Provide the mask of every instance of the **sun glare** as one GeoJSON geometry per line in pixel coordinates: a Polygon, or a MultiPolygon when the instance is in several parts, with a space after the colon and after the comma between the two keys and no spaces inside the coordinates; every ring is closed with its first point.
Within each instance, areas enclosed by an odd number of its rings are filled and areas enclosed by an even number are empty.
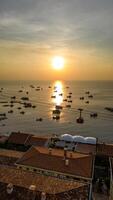
{"type": "Polygon", "coordinates": [[[62,70],[64,66],[64,58],[60,56],[55,56],[52,60],[52,67],[56,70],[62,70]]]}

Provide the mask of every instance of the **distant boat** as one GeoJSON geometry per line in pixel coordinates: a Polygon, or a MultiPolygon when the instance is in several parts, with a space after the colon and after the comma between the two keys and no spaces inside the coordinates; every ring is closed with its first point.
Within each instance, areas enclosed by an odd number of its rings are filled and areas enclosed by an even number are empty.
{"type": "Polygon", "coordinates": [[[23,108],[19,107],[16,109],[20,109],[19,110],[23,108]]]}
{"type": "Polygon", "coordinates": [[[30,99],[27,97],[22,97],[21,100],[25,100],[28,101],[30,99]]]}
{"type": "Polygon", "coordinates": [[[72,103],[72,100],[67,101],[70,103],[72,103]]]}
{"type": "Polygon", "coordinates": [[[16,99],[16,96],[12,96],[11,99],[16,99]]]}
{"type": "Polygon", "coordinates": [[[67,102],[67,99],[63,99],[64,102],[67,102]]]}
{"type": "Polygon", "coordinates": [[[21,111],[20,114],[25,114],[25,112],[23,111],[21,111]]]}
{"type": "Polygon", "coordinates": [[[32,108],[36,108],[35,104],[34,106],[33,104],[32,108]]]}
{"type": "Polygon", "coordinates": [[[90,94],[90,92],[88,91],[86,91],[85,94],[90,94]]]}
{"type": "Polygon", "coordinates": [[[51,98],[56,98],[56,96],[54,95],[52,95],[51,98]]]}
{"type": "Polygon", "coordinates": [[[8,111],[8,113],[13,113],[13,110],[9,110],[11,111],[8,111]]]}
{"type": "Polygon", "coordinates": [[[84,100],[84,97],[80,97],[80,100],[84,100]]]}
{"type": "Polygon", "coordinates": [[[93,98],[93,95],[89,95],[88,98],[93,98]]]}
{"type": "Polygon", "coordinates": [[[71,95],[68,95],[67,98],[71,98],[71,95]]]}
{"type": "Polygon", "coordinates": [[[63,93],[60,93],[59,96],[63,96],[63,93]]]}
{"type": "Polygon", "coordinates": [[[54,116],[53,117],[54,120],[59,120],[60,118],[60,116],[58,115],[54,116]]]}
{"type": "Polygon", "coordinates": [[[56,110],[61,109],[62,109],[64,108],[60,105],[56,105],[56,110]]]}
{"type": "Polygon", "coordinates": [[[66,105],[67,108],[71,108],[71,105],[69,104],[66,105]]]}
{"type": "Polygon", "coordinates": [[[95,118],[99,115],[95,112],[94,113],[90,113],[90,117],[95,118]]]}
{"type": "Polygon", "coordinates": [[[109,107],[105,107],[105,109],[111,112],[113,112],[113,108],[109,107]]]}
{"type": "Polygon", "coordinates": [[[44,120],[41,118],[36,118],[36,121],[40,121],[40,122],[44,120]]]}
{"type": "Polygon", "coordinates": [[[20,93],[21,93],[24,91],[22,90],[17,91],[20,93]]]}
{"type": "Polygon", "coordinates": [[[0,116],[6,116],[6,113],[0,113],[0,116]]]}
{"type": "Polygon", "coordinates": [[[62,112],[58,109],[54,110],[53,109],[53,114],[60,114],[62,112]]]}

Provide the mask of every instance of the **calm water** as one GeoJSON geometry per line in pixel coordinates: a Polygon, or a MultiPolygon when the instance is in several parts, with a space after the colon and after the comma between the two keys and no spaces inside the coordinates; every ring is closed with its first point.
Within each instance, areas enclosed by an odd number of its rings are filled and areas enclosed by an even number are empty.
{"type": "Polygon", "coordinates": [[[3,90],[0,94],[0,102],[5,101],[9,103],[0,103],[0,113],[6,113],[7,119],[0,122],[0,134],[9,134],[13,131],[18,131],[31,133],[43,135],[54,134],[62,134],[66,133],[73,134],[77,134],[85,136],[93,136],[97,137],[102,140],[107,141],[113,142],[113,113],[110,112],[104,109],[106,107],[113,107],[113,82],[93,81],[94,82],[80,81],[65,82],[59,81],[54,82],[44,81],[34,81],[8,82],[0,81],[0,88],[4,87],[3,90]],[[15,103],[13,108],[3,106],[7,104],[10,106],[11,96],[16,96],[16,100],[20,101],[22,97],[29,97],[29,101],[32,105],[36,105],[36,108],[24,108],[23,104],[15,103]],[[55,107],[55,105],[62,105],[63,107],[60,116],[60,120],[56,121],[52,119],[52,111],[55,107]],[[78,108],[83,108],[82,116],[84,117],[84,124],[77,124],[76,119],[79,115],[78,108]],[[90,112],[97,112],[98,116],[95,120],[90,117],[90,112]],[[89,99],[87,94],[85,94],[86,91],[90,91],[90,94],[93,95],[93,99],[89,99]],[[36,118],[40,118],[40,116],[44,120],[41,122],[36,121],[36,118]],[[66,98],[73,101],[70,103],[63,101],[66,98]],[[71,98],[67,98],[70,92],[72,93],[71,98]],[[40,91],[35,90],[37,87],[41,87],[40,91]],[[71,105],[71,109],[66,107],[67,104],[71,105]],[[84,95],[84,101],[79,99],[84,95]],[[24,115],[20,114],[21,111],[25,111],[24,115]],[[8,113],[9,110],[13,110],[13,113],[8,113]],[[56,98],[51,98],[52,95],[56,96],[56,98]],[[23,108],[20,110],[17,108],[19,107],[23,108]],[[89,104],[85,103],[89,100],[89,104]],[[19,90],[24,91],[20,93],[19,90]],[[61,92],[63,94],[61,97],[61,92]],[[31,87],[30,85],[35,86],[31,87]],[[48,87],[51,86],[51,88],[48,87]],[[28,94],[25,93],[28,92],[28,94]]]}

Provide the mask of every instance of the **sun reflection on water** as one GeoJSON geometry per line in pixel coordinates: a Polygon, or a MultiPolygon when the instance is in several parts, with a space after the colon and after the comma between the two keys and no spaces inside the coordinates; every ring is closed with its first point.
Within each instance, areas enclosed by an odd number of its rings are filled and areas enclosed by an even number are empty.
{"type": "Polygon", "coordinates": [[[52,99],[52,102],[56,104],[54,105],[61,105],[63,101],[63,85],[61,81],[56,81],[54,84],[54,89],[52,95],[56,97],[52,99]]]}

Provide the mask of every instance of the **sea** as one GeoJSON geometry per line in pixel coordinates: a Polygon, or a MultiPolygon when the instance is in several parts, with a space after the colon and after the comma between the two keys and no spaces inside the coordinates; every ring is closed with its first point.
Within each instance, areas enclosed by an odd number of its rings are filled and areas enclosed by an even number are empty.
{"type": "Polygon", "coordinates": [[[109,142],[113,142],[113,112],[112,112],[104,108],[113,108],[113,81],[65,81],[58,80],[54,81],[0,81],[0,114],[6,113],[6,119],[2,120],[0,115],[0,135],[9,135],[11,132],[18,131],[25,133],[30,133],[43,136],[55,134],[59,135],[63,134],[80,135],[87,137],[96,137],[100,141],[109,142]],[[53,110],[56,110],[56,105],[61,107],[60,114],[53,114],[53,110]],[[80,110],[78,109],[82,109],[81,116],[83,120],[83,123],[77,123],[77,120],[80,116],[80,110]],[[98,115],[95,118],[90,116],[95,113],[98,115]],[[24,106],[30,102],[31,107],[26,107],[24,106]],[[53,119],[58,115],[60,119],[53,119]]]}

